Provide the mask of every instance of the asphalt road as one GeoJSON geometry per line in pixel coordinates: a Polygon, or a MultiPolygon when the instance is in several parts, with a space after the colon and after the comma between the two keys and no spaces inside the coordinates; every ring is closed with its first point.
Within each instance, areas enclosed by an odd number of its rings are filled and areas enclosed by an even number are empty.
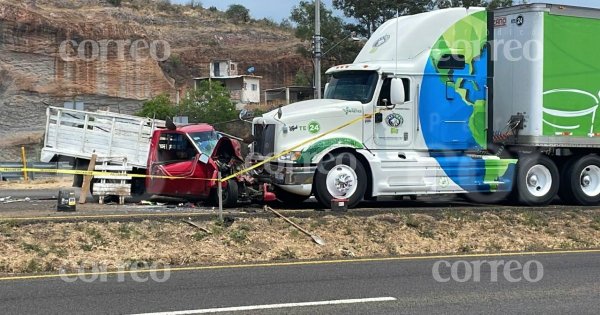
{"type": "MultiPolygon", "coordinates": [[[[600,252],[590,253],[546,254],[507,256],[482,256],[453,258],[441,257],[437,258],[287,265],[258,266],[172,271],[166,282],[135,282],[130,275],[121,276],[109,275],[106,280],[65,282],[59,278],[44,279],[0,280],[0,309],[3,314],[120,314],[189,311],[175,314],[188,314],[229,310],[233,314],[372,314],[427,313],[480,314],[484,313],[509,314],[539,313],[556,314],[597,314],[600,303],[600,252]],[[537,267],[530,267],[526,278],[523,270],[513,270],[509,275],[514,278],[522,277],[520,282],[509,282],[501,264],[494,282],[492,269],[488,263],[481,264],[480,273],[473,266],[470,278],[465,273],[465,264],[459,261],[519,261],[522,266],[534,259],[544,267],[538,278],[537,267]],[[447,261],[438,264],[441,278],[450,280],[446,282],[436,282],[433,271],[436,262],[447,261]],[[454,265],[460,266],[453,279],[451,270],[454,265]],[[475,282],[475,273],[481,277],[475,282]],[[239,307],[236,312],[230,307],[239,307]]],[[[157,271],[153,276],[160,280],[164,274],[157,271]]],[[[148,274],[139,274],[143,278],[150,278],[148,274]]]]}

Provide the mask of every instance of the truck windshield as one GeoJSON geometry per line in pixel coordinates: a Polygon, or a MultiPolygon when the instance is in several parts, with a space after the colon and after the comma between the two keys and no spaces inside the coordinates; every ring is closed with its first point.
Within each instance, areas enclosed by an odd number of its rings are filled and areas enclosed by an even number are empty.
{"type": "Polygon", "coordinates": [[[324,98],[329,99],[335,99],[353,101],[359,101],[362,103],[367,103],[371,101],[379,78],[377,72],[371,71],[348,71],[335,73],[331,77],[324,98]]]}
{"type": "Polygon", "coordinates": [[[220,135],[215,131],[207,131],[205,132],[198,132],[189,134],[191,138],[196,144],[203,154],[208,155],[208,156],[212,155],[214,149],[220,137],[220,135]]]}

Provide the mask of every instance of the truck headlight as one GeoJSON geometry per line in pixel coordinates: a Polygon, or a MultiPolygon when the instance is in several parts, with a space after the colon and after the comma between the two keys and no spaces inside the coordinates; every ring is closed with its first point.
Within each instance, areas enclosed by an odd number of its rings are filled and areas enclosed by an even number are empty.
{"type": "Polygon", "coordinates": [[[279,157],[279,160],[282,161],[296,161],[301,158],[302,152],[300,151],[292,151],[279,157]]]}

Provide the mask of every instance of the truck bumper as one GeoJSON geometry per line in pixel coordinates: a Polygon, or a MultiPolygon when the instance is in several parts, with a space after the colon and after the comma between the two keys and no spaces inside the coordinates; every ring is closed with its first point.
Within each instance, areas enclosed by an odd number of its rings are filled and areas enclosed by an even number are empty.
{"type": "Polygon", "coordinates": [[[275,171],[271,172],[271,179],[273,183],[279,186],[288,185],[312,185],[314,176],[317,166],[309,166],[295,167],[289,166],[291,167],[280,167],[275,171]]]}

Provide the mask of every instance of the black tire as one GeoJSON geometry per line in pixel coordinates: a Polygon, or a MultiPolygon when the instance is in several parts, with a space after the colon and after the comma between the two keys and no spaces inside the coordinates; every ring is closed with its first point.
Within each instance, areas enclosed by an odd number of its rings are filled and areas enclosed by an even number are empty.
{"type": "Polygon", "coordinates": [[[331,207],[331,200],[335,198],[329,191],[327,187],[327,177],[329,173],[334,167],[344,165],[353,169],[356,175],[356,190],[349,196],[335,196],[338,197],[343,197],[348,199],[348,207],[352,208],[362,201],[365,195],[367,188],[367,174],[365,168],[359,160],[353,155],[349,153],[342,153],[334,156],[329,153],[320,163],[314,179],[314,194],[318,201],[327,209],[331,207]]]}
{"type": "MultiPolygon", "coordinates": [[[[83,171],[87,171],[88,169],[89,164],[89,160],[79,159],[75,159],[74,163],[73,170],[83,171]]],[[[76,174],[78,175],[73,175],[73,182],[72,187],[82,187],[84,178],[84,175],[80,175],[76,174]]]]}
{"type": "Polygon", "coordinates": [[[551,159],[544,155],[527,155],[520,158],[518,164],[518,168],[516,182],[517,195],[520,203],[529,206],[545,206],[551,203],[558,193],[560,177],[558,169],[556,165],[551,159]],[[533,176],[527,177],[530,171],[534,173],[541,169],[548,172],[549,186],[540,175],[536,182],[533,176]],[[546,193],[539,195],[533,195],[529,189],[543,191],[547,189],[546,193]]]}
{"type": "MultiPolygon", "coordinates": [[[[227,187],[222,189],[223,207],[226,208],[231,208],[236,206],[238,201],[239,195],[239,191],[238,184],[235,180],[231,179],[227,181],[227,187]]],[[[211,203],[217,206],[219,205],[218,196],[218,189],[214,189],[212,194],[211,203]]]]}
{"type": "Polygon", "coordinates": [[[600,185],[598,174],[600,167],[600,157],[594,154],[590,154],[582,157],[578,157],[574,158],[568,163],[563,171],[564,176],[562,180],[560,192],[561,198],[565,199],[569,202],[584,206],[592,206],[600,204],[600,192],[596,194],[593,190],[586,193],[584,183],[584,179],[589,180],[586,187],[600,185]],[[588,177],[584,178],[585,173],[587,173],[588,177]],[[590,174],[595,174],[591,176],[590,174]]]}
{"type": "Polygon", "coordinates": [[[302,203],[307,200],[311,196],[305,196],[294,194],[284,190],[283,189],[276,186],[275,187],[275,194],[278,201],[284,204],[293,205],[301,204],[302,203]]]}
{"type": "Polygon", "coordinates": [[[505,203],[508,198],[510,198],[511,192],[509,191],[504,191],[502,192],[473,192],[462,194],[461,195],[465,200],[471,203],[480,204],[498,204],[505,203]]]}
{"type": "Polygon", "coordinates": [[[563,164],[560,170],[561,180],[560,186],[558,194],[562,202],[562,203],[570,205],[575,204],[576,202],[573,197],[572,192],[570,180],[570,176],[569,172],[571,172],[573,163],[577,161],[581,157],[577,156],[570,159],[570,160],[563,164]]]}

